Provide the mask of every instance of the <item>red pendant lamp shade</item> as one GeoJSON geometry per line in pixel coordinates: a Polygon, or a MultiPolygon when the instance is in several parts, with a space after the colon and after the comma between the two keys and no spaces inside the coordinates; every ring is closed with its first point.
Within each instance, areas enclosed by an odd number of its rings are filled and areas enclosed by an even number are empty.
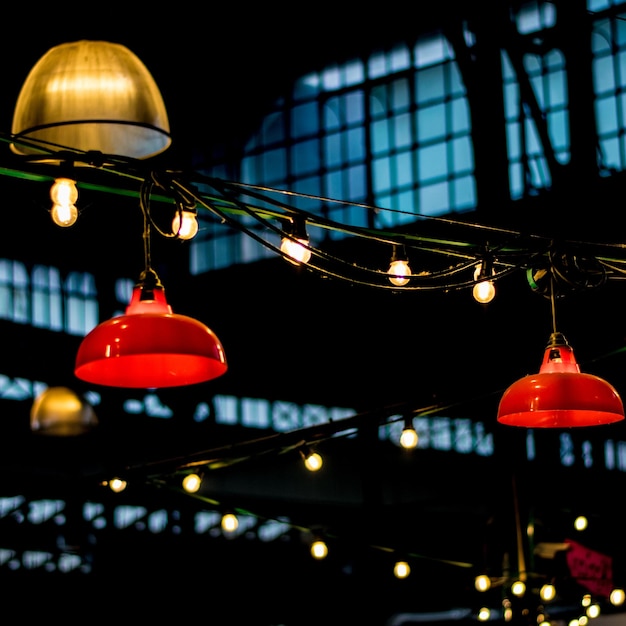
{"type": "Polygon", "coordinates": [[[624,420],[624,408],[619,395],[612,385],[597,376],[581,373],[572,349],[560,333],[553,333],[545,352],[543,361],[538,374],[527,376],[517,381],[506,390],[500,401],[497,420],[502,424],[532,428],[563,428],[602,425],[624,420]]]}
{"type": "Polygon", "coordinates": [[[106,386],[129,388],[160,388],[189,385],[208,381],[224,374],[227,370],[226,357],[221,343],[213,331],[200,322],[190,317],[174,314],[167,303],[164,291],[160,283],[153,287],[141,282],[135,288],[125,314],[111,319],[97,326],[85,337],[78,350],[75,365],[75,375],[84,381],[106,386]]]}

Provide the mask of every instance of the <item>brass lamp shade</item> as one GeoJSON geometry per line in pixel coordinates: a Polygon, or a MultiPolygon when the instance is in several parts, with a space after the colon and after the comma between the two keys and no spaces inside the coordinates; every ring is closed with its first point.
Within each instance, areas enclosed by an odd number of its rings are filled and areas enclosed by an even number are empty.
{"type": "Polygon", "coordinates": [[[65,387],[50,387],[37,396],[31,408],[30,421],[31,431],[38,434],[53,436],[74,436],[89,432],[99,424],[93,408],[89,404],[84,402],[71,390],[65,387]]]}
{"type": "MultiPolygon", "coordinates": [[[[92,151],[141,159],[157,155],[169,147],[171,141],[168,117],[161,94],[151,74],[137,56],[121,44],[82,40],[53,47],[39,59],[28,75],[19,94],[13,117],[12,134],[27,141],[46,142],[44,154],[50,149],[72,149],[85,152],[92,151]]],[[[13,152],[24,155],[42,155],[42,150],[16,142],[11,145],[13,152]]]]}

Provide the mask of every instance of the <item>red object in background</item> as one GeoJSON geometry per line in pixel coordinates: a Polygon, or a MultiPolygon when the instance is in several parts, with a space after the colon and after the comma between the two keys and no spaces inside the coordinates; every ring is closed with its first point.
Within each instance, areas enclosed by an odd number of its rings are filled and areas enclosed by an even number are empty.
{"type": "Polygon", "coordinates": [[[598,552],[570,539],[565,539],[570,547],[566,554],[566,561],[572,577],[592,594],[608,598],[613,588],[613,562],[612,558],[602,553],[598,552]]]}

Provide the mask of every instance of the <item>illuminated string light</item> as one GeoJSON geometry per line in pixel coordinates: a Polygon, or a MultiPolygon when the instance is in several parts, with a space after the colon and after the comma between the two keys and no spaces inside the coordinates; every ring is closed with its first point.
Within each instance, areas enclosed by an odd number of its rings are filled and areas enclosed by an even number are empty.
{"type": "Polygon", "coordinates": [[[319,471],[322,467],[323,463],[323,459],[321,455],[314,451],[301,451],[300,452],[304,462],[306,469],[312,472],[319,471]]]}
{"type": "Polygon", "coordinates": [[[119,478],[114,478],[109,481],[108,485],[111,490],[116,493],[119,493],[125,490],[127,486],[127,482],[119,478]]]}
{"type": "Polygon", "coordinates": [[[232,513],[227,513],[222,516],[221,523],[221,527],[224,532],[229,533],[233,533],[238,529],[239,525],[239,521],[236,515],[232,513]]]}
{"type": "Polygon", "coordinates": [[[185,476],[182,482],[183,488],[189,493],[196,493],[200,489],[202,481],[201,477],[197,474],[193,473],[185,476]]]}
{"type": "Polygon", "coordinates": [[[484,592],[488,591],[491,587],[491,580],[488,576],[483,574],[476,577],[474,583],[476,590],[480,592],[484,592]]]}
{"type": "Polygon", "coordinates": [[[172,233],[180,239],[183,240],[189,240],[193,238],[197,235],[199,228],[196,209],[192,207],[186,207],[181,204],[178,205],[176,212],[172,221],[172,233]]]}
{"type": "Polygon", "coordinates": [[[402,579],[406,578],[410,575],[411,569],[409,565],[406,561],[399,561],[394,564],[394,574],[396,578],[402,579]]]}
{"type": "Polygon", "coordinates": [[[473,288],[473,296],[476,301],[482,304],[486,304],[492,301],[495,296],[495,286],[492,279],[493,271],[490,263],[484,261],[476,267],[474,275],[474,280],[477,281],[473,288]]]}
{"type": "Polygon", "coordinates": [[[318,540],[313,541],[310,547],[310,552],[312,557],[317,560],[322,560],[326,558],[328,554],[328,548],[326,543],[322,540],[318,539],[318,540]]]}
{"type": "Polygon", "coordinates": [[[54,180],[50,190],[50,197],[52,201],[51,216],[55,224],[62,227],[70,227],[77,221],[78,215],[78,211],[76,204],[78,197],[78,192],[76,182],[70,178],[60,177],[54,180]]]}
{"type": "Polygon", "coordinates": [[[416,447],[418,443],[419,439],[418,435],[413,425],[413,421],[411,416],[406,416],[404,426],[400,438],[400,443],[403,448],[408,449],[412,449],[416,447]]]}

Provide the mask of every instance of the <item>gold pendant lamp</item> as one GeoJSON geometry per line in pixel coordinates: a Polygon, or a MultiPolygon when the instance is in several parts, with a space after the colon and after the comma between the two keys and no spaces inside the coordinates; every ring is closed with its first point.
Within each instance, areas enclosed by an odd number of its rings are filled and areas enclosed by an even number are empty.
{"type": "Polygon", "coordinates": [[[95,151],[107,154],[142,159],[154,156],[166,150],[171,144],[170,128],[166,109],[159,88],[147,68],[136,55],[123,45],[104,41],[81,40],[62,44],[48,50],[31,69],[20,91],[14,112],[12,131],[15,140],[11,147],[15,153],[23,155],[40,155],[66,149],[83,152],[95,151]]]}

